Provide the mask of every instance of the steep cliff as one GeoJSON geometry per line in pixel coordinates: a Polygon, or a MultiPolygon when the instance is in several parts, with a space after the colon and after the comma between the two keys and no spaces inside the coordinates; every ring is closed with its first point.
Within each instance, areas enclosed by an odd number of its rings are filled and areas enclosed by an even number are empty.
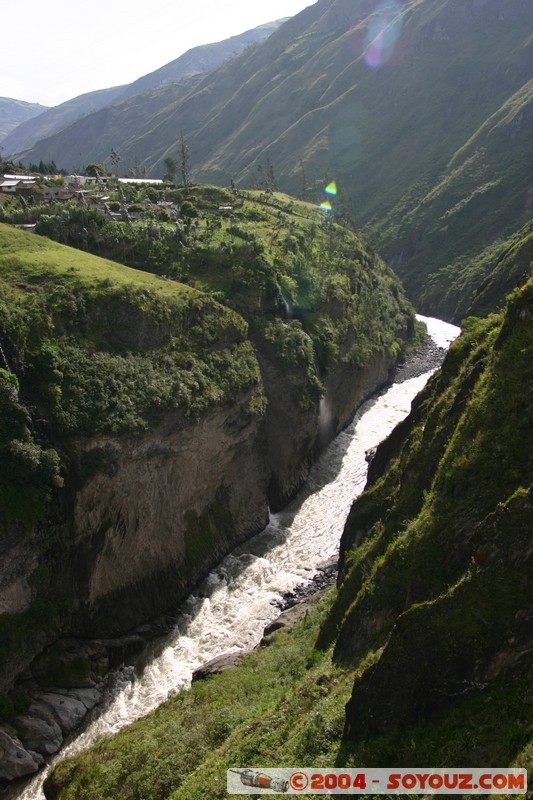
{"type": "MultiPolygon", "coordinates": [[[[354,235],[325,220],[319,226],[301,212],[305,226],[315,227],[316,258],[330,255],[330,264],[320,274],[314,260],[303,266],[303,237],[285,207],[288,199],[263,212],[275,219],[279,237],[292,232],[299,273],[290,283],[295,261],[241,228],[228,240],[223,228],[236,226],[231,218],[217,229],[217,247],[199,247],[205,230],[202,219],[182,246],[190,286],[131,269],[4,226],[0,226],[1,322],[2,475],[1,655],[1,684],[8,688],[22,668],[59,636],[114,638],[176,604],[227,551],[266,524],[268,501],[282,504],[300,487],[316,453],[332,433],[347,422],[361,398],[387,378],[388,369],[414,333],[414,317],[390,271],[363,248],[354,235]],[[322,380],[326,387],[344,382],[326,439],[320,432],[322,380]],[[296,309],[290,316],[280,302],[282,281],[296,309]],[[371,312],[375,324],[357,338],[371,312]],[[334,257],[334,248],[348,248],[342,257],[334,257]]],[[[71,686],[70,664],[60,670],[41,661],[33,666],[42,681],[71,686]]]]}
{"type": "Polygon", "coordinates": [[[511,297],[506,313],[483,320],[471,319],[461,338],[453,345],[442,369],[423,392],[401,430],[379,448],[366,493],[354,504],[342,539],[339,596],[330,621],[341,620],[335,643],[335,658],[352,663],[370,650],[380,653],[375,662],[357,681],[347,708],[345,735],[351,741],[400,732],[411,726],[443,715],[456,704],[490,692],[500,680],[513,681],[518,670],[525,675],[531,668],[531,622],[533,615],[531,572],[531,497],[533,408],[531,404],[533,284],[531,280],[511,297]]]}
{"type": "Polygon", "coordinates": [[[226,797],[225,770],[251,763],[266,767],[321,766],[409,767],[416,763],[440,767],[491,766],[532,768],[532,626],[533,614],[531,521],[533,340],[533,280],[513,292],[505,311],[484,320],[472,319],[414,405],[411,414],[378,449],[371,465],[367,489],[354,504],[342,537],[341,571],[336,596],[325,598],[319,611],[310,611],[292,631],[281,631],[231,671],[214,676],[108,740],[59,765],[45,784],[47,798],[75,798],[85,786],[89,796],[142,797],[149,780],[152,800],[196,800],[226,797]]]}
{"type": "Polygon", "coordinates": [[[176,602],[222,554],[265,523],[268,471],[261,450],[262,382],[243,318],[193,289],[94,258],[18,231],[2,228],[2,419],[2,631],[2,681],[9,684],[27,660],[61,631],[87,636],[122,633],[176,602]]]}
{"type": "Polygon", "coordinates": [[[131,223],[111,221],[101,208],[81,207],[78,203],[40,204],[24,209],[9,208],[2,211],[7,222],[37,221],[36,231],[62,243],[82,248],[134,267],[179,280],[210,294],[245,317],[260,365],[267,400],[265,426],[270,470],[269,504],[275,511],[284,505],[301,485],[317,450],[347,423],[360,401],[387,379],[389,368],[415,333],[412,312],[406,303],[399,282],[368,245],[342,222],[342,203],[336,203],[332,214],[269,189],[261,192],[230,191],[212,186],[194,186],[191,191],[127,188],[129,200],[136,200],[136,215],[142,217],[131,223]]]}

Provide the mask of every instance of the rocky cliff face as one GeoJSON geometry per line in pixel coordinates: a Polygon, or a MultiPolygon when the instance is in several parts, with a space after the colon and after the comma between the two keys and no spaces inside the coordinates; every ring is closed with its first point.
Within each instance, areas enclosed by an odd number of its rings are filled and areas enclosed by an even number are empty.
{"type": "Polygon", "coordinates": [[[371,651],[373,664],[358,676],[346,710],[345,739],[359,741],[385,734],[393,736],[414,725],[438,718],[460,703],[530,675],[533,602],[531,579],[531,452],[529,446],[533,416],[531,404],[531,369],[533,285],[531,281],[514,293],[504,315],[470,321],[465,332],[451,348],[443,366],[416,401],[410,416],[378,450],[366,491],[354,504],[343,535],[339,595],[329,624],[338,626],[334,657],[342,662],[355,662],[371,651]]]}
{"type": "Polygon", "coordinates": [[[232,404],[210,410],[197,421],[188,423],[179,412],[168,413],[144,435],[96,436],[78,441],[78,463],[73,463],[67,478],[68,498],[59,499],[57,509],[38,526],[8,525],[1,542],[0,585],[2,620],[7,631],[9,648],[3,649],[2,685],[10,685],[23,666],[61,633],[88,637],[117,637],[174,605],[232,548],[265,525],[267,520],[267,488],[270,475],[266,458],[262,417],[248,411],[254,390],[236,394],[232,404]]]}
{"type": "Polygon", "coordinates": [[[184,429],[177,419],[168,418],[141,439],[125,441],[101,438],[86,442],[84,454],[104,453],[108,465],[107,470],[92,477],[77,494],[74,515],[75,536],[72,545],[76,573],[83,588],[80,631],[85,635],[110,636],[122,633],[174,605],[232,548],[265,525],[267,518],[266,491],[269,476],[259,438],[259,420],[250,418],[245,409],[250,396],[235,397],[234,405],[212,411],[197,423],[184,429]]]}
{"type": "Polygon", "coordinates": [[[390,327],[371,349],[373,331],[358,337],[352,318],[359,262],[348,262],[335,317],[315,301],[313,337],[304,329],[306,321],[285,319],[276,311],[277,285],[266,278],[267,293],[233,281],[233,301],[245,305],[250,321],[197,290],[109,262],[0,226],[1,309],[3,313],[0,334],[4,370],[0,371],[2,477],[0,592],[1,611],[0,686],[9,690],[22,669],[42,686],[91,688],[107,668],[142,647],[146,631],[118,644],[115,639],[176,605],[224,555],[267,523],[268,505],[280,507],[299,490],[319,449],[347,422],[361,400],[384,381],[397,355],[393,343],[408,341],[413,333],[413,313],[399,296],[397,284],[378,261],[366,270],[369,285],[384,291],[380,314],[394,310],[390,327]],[[356,365],[352,356],[356,341],[371,351],[356,365]],[[323,393],[330,412],[326,428],[321,400],[323,393]],[[86,639],[100,641],[87,651],[86,639]]]}

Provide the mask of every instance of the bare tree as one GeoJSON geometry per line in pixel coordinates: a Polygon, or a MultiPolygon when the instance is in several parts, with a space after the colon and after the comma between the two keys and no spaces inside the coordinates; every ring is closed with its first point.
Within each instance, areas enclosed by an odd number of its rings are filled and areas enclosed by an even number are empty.
{"type": "Polygon", "coordinates": [[[308,191],[308,185],[306,173],[303,160],[301,158],[299,164],[301,172],[300,175],[300,196],[302,200],[306,199],[308,191]]]}
{"type": "Polygon", "coordinates": [[[190,185],[190,154],[188,144],[182,131],[180,134],[180,158],[179,163],[182,180],[186,193],[188,193],[190,185]]]}
{"type": "Polygon", "coordinates": [[[164,159],[166,170],[164,177],[164,180],[168,180],[170,183],[174,183],[176,175],[178,168],[178,164],[177,160],[169,156],[164,159]]]}
{"type": "Polygon", "coordinates": [[[276,181],[274,171],[274,167],[267,156],[266,169],[266,188],[272,191],[276,191],[276,181]]]}
{"type": "Polygon", "coordinates": [[[119,164],[121,160],[120,156],[114,148],[112,148],[110,156],[110,158],[112,165],[113,170],[113,174],[118,174],[118,164],[119,164]]]}

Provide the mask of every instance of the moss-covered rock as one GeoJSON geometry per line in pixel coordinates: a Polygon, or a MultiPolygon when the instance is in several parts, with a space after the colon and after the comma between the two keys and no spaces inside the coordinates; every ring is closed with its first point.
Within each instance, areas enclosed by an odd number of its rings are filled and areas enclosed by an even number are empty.
{"type": "Polygon", "coordinates": [[[325,643],[338,625],[335,653],[338,660],[357,660],[367,649],[385,645],[381,657],[356,685],[347,712],[346,737],[361,738],[401,729],[446,710],[465,696],[485,690],[501,671],[521,659],[530,646],[530,621],[533,617],[530,536],[533,410],[531,406],[533,282],[513,294],[505,314],[484,321],[471,320],[464,334],[451,349],[440,373],[431,381],[402,429],[402,435],[381,447],[381,473],[373,474],[373,483],[353,507],[343,537],[343,569],[337,604],[322,637],[325,643]]]}

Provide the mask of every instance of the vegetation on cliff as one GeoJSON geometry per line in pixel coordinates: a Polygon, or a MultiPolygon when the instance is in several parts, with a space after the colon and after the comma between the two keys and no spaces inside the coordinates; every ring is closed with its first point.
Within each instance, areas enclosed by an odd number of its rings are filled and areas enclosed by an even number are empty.
{"type": "MultiPolygon", "coordinates": [[[[257,488],[265,508],[269,470],[286,468],[275,486],[280,503],[301,485],[318,445],[319,401],[330,373],[338,369],[355,383],[376,355],[382,359],[383,369],[372,385],[386,378],[388,368],[408,345],[415,331],[414,314],[393,274],[356,235],[312,207],[278,194],[247,193],[239,197],[214,187],[196,187],[188,200],[187,215],[157,222],[147,217],[134,224],[101,222],[99,213],[71,205],[62,214],[43,216],[38,206],[28,207],[44,227],[73,244],[124,255],[137,267],[145,262],[147,273],[0,223],[0,399],[3,411],[1,536],[14,568],[0,576],[11,599],[1,617],[0,676],[8,687],[21,663],[74,625],[85,631],[78,614],[81,587],[94,565],[95,553],[123,522],[121,507],[104,514],[81,548],[75,512],[78,495],[91,484],[116,473],[119,450],[153,433],[164,420],[172,419],[173,430],[191,429],[216,409],[228,411],[226,428],[246,426],[263,461],[265,490],[257,488]],[[287,449],[282,466],[270,464],[270,451],[282,452],[268,438],[270,429],[279,428],[274,410],[280,397],[290,430],[281,432],[287,449]]],[[[201,575],[225,542],[227,549],[237,534],[231,488],[221,484],[215,491],[230,489],[221,533],[210,510],[214,497],[206,496],[204,510],[197,504],[186,510],[187,575],[201,575]],[[195,554],[201,556],[203,568],[194,563],[195,554]]],[[[153,614],[174,602],[147,590],[153,614]]],[[[178,189],[171,206],[186,204],[178,189]]],[[[256,528],[264,518],[258,510],[252,521],[256,528]]],[[[9,204],[8,213],[27,213],[9,204]]]]}
{"type": "Polygon", "coordinates": [[[462,336],[453,344],[443,366],[418,398],[409,417],[378,450],[365,493],[355,502],[344,532],[338,592],[325,598],[319,611],[311,614],[292,631],[279,633],[273,645],[252,654],[234,671],[210,678],[120,734],[56,768],[45,789],[49,798],[143,797],[196,800],[202,797],[225,798],[225,770],[232,766],[413,766],[513,765],[533,768],[531,621],[533,610],[531,575],[531,517],[532,351],[533,280],[511,295],[506,311],[484,320],[470,318],[462,336]],[[190,725],[196,733],[180,746],[179,767],[172,764],[174,733],[190,725]],[[280,671],[279,685],[271,689],[272,668],[280,671]],[[253,698],[248,698],[246,687],[253,678],[253,698]],[[209,740],[208,753],[196,745],[209,740]]]}
{"type": "Polygon", "coordinates": [[[4,226],[0,227],[1,333],[7,365],[22,381],[24,390],[48,417],[53,435],[72,437],[97,433],[137,432],[154,423],[165,410],[181,410],[187,418],[198,416],[212,404],[226,404],[235,393],[260,383],[258,368],[246,339],[247,325],[241,317],[196,290],[171,282],[161,281],[152,275],[101,260],[4,226]]]}
{"type": "MultiPolygon", "coordinates": [[[[76,491],[86,479],[109,468],[105,458],[96,459],[97,453],[83,454],[83,443],[97,434],[131,436],[153,429],[164,416],[173,413],[179,427],[193,424],[210,409],[234,403],[237,397],[247,398],[249,420],[264,413],[264,397],[258,363],[247,334],[247,324],[239,314],[221,305],[203,292],[66,247],[0,224],[0,339],[1,471],[0,538],[6,549],[19,548],[22,567],[29,572],[19,578],[23,598],[15,603],[15,613],[0,614],[0,674],[9,684],[20,647],[34,653],[53,633],[60,618],[67,619],[73,604],[73,575],[63,574],[56,564],[66,568],[72,533],[71,508],[76,491]]],[[[17,576],[14,557],[4,564],[2,578],[8,589],[17,576]]]]}
{"type": "MultiPolygon", "coordinates": [[[[140,212],[140,220],[112,222],[102,208],[81,206],[77,203],[22,206],[14,200],[0,209],[0,220],[18,224],[36,222],[38,233],[63,243],[160,276],[170,277],[212,294],[214,298],[240,312],[250,322],[258,322],[260,317],[273,316],[297,328],[302,324],[313,340],[324,371],[331,367],[339,357],[362,367],[374,351],[394,357],[404,348],[403,340],[413,334],[412,308],[406,303],[398,280],[376,255],[372,247],[354,233],[341,215],[337,223],[315,206],[272,191],[231,192],[217,187],[197,186],[190,191],[125,188],[128,204],[140,212]]],[[[269,339],[280,339],[270,330],[269,339]]]]}

